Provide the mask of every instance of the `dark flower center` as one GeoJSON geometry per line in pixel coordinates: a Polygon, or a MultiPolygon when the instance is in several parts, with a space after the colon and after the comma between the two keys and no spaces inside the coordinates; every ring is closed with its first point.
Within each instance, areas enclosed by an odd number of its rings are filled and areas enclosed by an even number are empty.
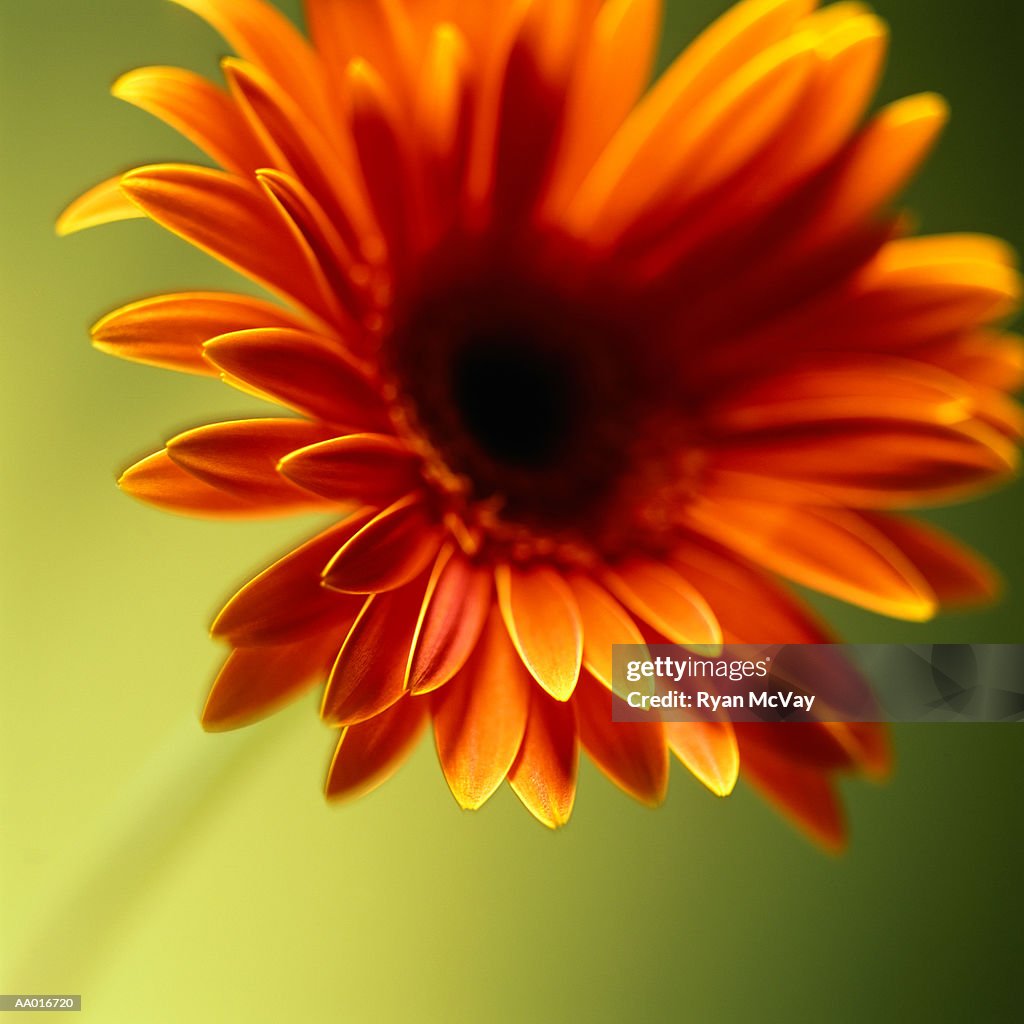
{"type": "Polygon", "coordinates": [[[493,461],[511,466],[540,469],[558,460],[565,452],[584,397],[579,392],[579,376],[566,354],[542,347],[527,334],[507,327],[473,333],[455,349],[451,363],[451,396],[466,430],[493,461]]]}
{"type": "Polygon", "coordinates": [[[647,337],[635,316],[635,305],[625,306],[615,287],[588,279],[568,252],[542,264],[533,249],[524,258],[487,248],[438,255],[423,271],[417,286],[396,309],[384,342],[383,359],[391,374],[409,430],[434,454],[468,509],[495,510],[501,522],[536,537],[585,536],[596,539],[615,518],[626,476],[636,469],[634,440],[647,414],[647,375],[638,336],[647,337]]]}

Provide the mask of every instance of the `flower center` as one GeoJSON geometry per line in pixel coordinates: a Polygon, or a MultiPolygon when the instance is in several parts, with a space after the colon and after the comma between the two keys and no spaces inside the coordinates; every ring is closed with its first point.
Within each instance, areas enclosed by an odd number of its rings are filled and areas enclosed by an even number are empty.
{"type": "Polygon", "coordinates": [[[614,285],[585,280],[564,252],[557,271],[488,250],[448,262],[437,258],[412,298],[397,309],[383,341],[382,359],[393,377],[399,426],[424,455],[442,497],[442,515],[455,517],[488,543],[506,545],[519,556],[561,548],[601,550],[631,546],[640,533],[650,533],[649,514],[664,518],[660,493],[675,468],[668,465],[679,439],[675,424],[652,426],[651,381],[659,376],[637,355],[645,350],[636,337],[647,328],[636,322],[635,307],[619,302],[614,285]]]}
{"type": "Polygon", "coordinates": [[[454,352],[451,367],[451,396],[458,416],[480,450],[493,461],[515,467],[542,469],[557,462],[571,442],[574,424],[578,421],[584,396],[579,393],[580,375],[565,352],[554,351],[518,329],[500,326],[469,335],[454,352]]]}

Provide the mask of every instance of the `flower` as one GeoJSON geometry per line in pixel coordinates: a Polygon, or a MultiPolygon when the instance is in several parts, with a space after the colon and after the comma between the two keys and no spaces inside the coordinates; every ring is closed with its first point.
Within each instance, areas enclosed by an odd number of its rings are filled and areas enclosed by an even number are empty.
{"type": "Polygon", "coordinates": [[[246,724],[326,679],[321,717],[341,733],[326,785],[329,797],[360,795],[389,777],[431,720],[442,770],[462,807],[479,808],[506,778],[530,812],[549,827],[569,820],[581,747],[628,794],[653,805],[665,796],[670,750],[716,794],[731,792],[739,771],[827,846],[845,837],[835,780],[842,772],[885,773],[890,753],[881,726],[847,724],[612,723],[612,643],[827,642],[831,635],[786,586],[787,579],[886,615],[915,620],[995,594],[994,573],[941,532],[895,511],[968,495],[1011,474],[1024,420],[1008,394],[1022,381],[1022,344],[997,326],[1012,313],[1020,288],[1007,247],[984,235],[914,237],[892,201],[926,155],[947,116],[938,96],[913,96],[866,115],[887,45],[886,26],[860,4],[745,0],[709,28],[648,88],[659,32],[660,0],[494,0],[490,3],[306,0],[313,45],[263,0],[176,0],[216,26],[240,55],[223,61],[226,90],[182,69],[144,68],[121,77],[113,93],[174,125],[221,166],[143,166],[96,186],[61,215],[59,231],[145,215],[264,286],[285,302],[194,291],[146,299],[110,313],[93,330],[98,348],[131,360],[209,376],[288,408],[294,415],[199,426],[127,471],[119,482],[132,495],[171,512],[230,518],[327,512],[333,523],[261,573],[226,604],[212,633],[232,646],[203,713],[211,730],[246,724]]]}

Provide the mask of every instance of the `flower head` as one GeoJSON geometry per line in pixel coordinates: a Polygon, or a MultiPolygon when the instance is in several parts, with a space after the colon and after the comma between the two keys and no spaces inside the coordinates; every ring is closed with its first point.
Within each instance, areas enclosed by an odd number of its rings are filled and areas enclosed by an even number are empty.
{"type": "Polygon", "coordinates": [[[184,432],[121,477],[124,490],[165,510],[228,518],[327,512],[332,524],[262,572],[229,601],[212,628],[232,648],[203,712],[209,729],[242,725],[323,682],[322,718],[340,733],[326,788],[335,797],[367,792],[395,769],[429,721],[445,776],[462,807],[480,807],[505,778],[535,817],[554,827],[571,815],[580,746],[623,790],[652,805],[665,795],[670,750],[715,793],[728,793],[742,772],[827,844],[844,836],[834,779],[842,771],[884,772],[889,754],[880,727],[836,724],[612,723],[612,643],[825,642],[830,634],[786,587],[787,579],[887,615],[922,621],[942,606],[990,598],[993,574],[951,539],[897,511],[969,494],[1011,473],[1023,419],[1007,394],[1021,382],[1022,345],[997,327],[1014,308],[1020,286],[1005,245],[985,236],[912,237],[893,200],[924,158],[947,117],[941,98],[921,94],[867,114],[887,44],[885,24],[859,4],[745,0],[709,28],[648,88],[659,32],[660,0],[363,0],[306,0],[312,44],[264,0],[176,0],[213,23],[240,55],[223,61],[226,89],[178,68],[142,68],[119,79],[113,93],[172,123],[220,166],[163,164],[138,168],[95,187],[64,212],[62,232],[143,214],[261,284],[283,302],[199,291],[146,299],[110,313],[93,330],[97,347],[127,359],[214,377],[291,410],[274,418],[219,423],[184,432]]]}

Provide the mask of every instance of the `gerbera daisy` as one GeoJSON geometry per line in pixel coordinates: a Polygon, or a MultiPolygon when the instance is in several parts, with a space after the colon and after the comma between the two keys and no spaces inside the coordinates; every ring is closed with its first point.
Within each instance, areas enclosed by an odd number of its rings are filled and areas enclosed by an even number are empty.
{"type": "Polygon", "coordinates": [[[171,512],[230,518],[328,512],[333,523],[263,571],[228,602],[212,628],[232,649],[213,686],[202,720],[211,730],[243,725],[322,683],[322,719],[339,732],[326,790],[331,798],[363,794],[390,776],[431,721],[442,770],[460,806],[479,808],[505,779],[539,821],[557,827],[571,816],[580,746],[623,790],[652,805],[665,796],[670,751],[716,794],[728,794],[741,771],[825,844],[840,845],[845,829],[834,782],[840,772],[884,773],[889,756],[882,727],[844,724],[613,723],[612,643],[826,643],[832,636],[787,588],[787,579],[886,615],[923,621],[943,606],[990,598],[994,575],[946,535],[893,511],[957,498],[1004,479],[1014,468],[1022,414],[1007,394],[1021,383],[1022,344],[998,328],[1020,290],[1006,245],[982,235],[915,237],[892,204],[947,120],[943,100],[927,93],[867,113],[888,42],[885,24],[858,2],[816,9],[813,0],[746,0],[710,27],[649,87],[659,34],[660,0],[306,0],[311,42],[263,0],[176,0],[209,21],[239,53],[223,62],[226,89],[179,68],[149,67],[122,76],[113,93],[167,121],[207,152],[218,168],[166,163],[138,168],[96,186],[63,213],[60,231],[145,215],[269,289],[282,304],[230,293],[193,292],[148,298],[112,312],[93,329],[98,348],[127,359],[214,377],[287,408],[290,414],[197,427],[127,471],[119,482],[132,495],[171,512]]]}

